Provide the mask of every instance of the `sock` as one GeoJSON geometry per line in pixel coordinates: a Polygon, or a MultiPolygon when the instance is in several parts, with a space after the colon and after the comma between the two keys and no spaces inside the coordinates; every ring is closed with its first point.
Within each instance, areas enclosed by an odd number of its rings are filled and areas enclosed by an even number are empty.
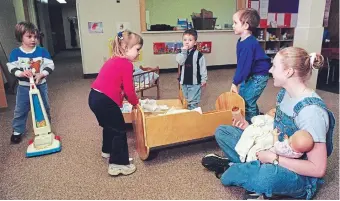
{"type": "Polygon", "coordinates": [[[14,130],[13,135],[21,135],[21,133],[17,132],[16,133],[14,130]]]}

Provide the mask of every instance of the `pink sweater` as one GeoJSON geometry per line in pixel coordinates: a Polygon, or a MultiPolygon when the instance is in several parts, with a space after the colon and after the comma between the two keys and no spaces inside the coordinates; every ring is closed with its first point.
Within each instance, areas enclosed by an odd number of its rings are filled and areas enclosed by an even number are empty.
{"type": "Polygon", "coordinates": [[[96,79],[92,84],[92,88],[100,91],[106,95],[110,98],[120,107],[122,107],[123,99],[125,94],[126,99],[133,105],[138,104],[139,100],[136,94],[133,81],[133,66],[131,62],[125,58],[115,57],[110,59],[104,64],[99,73],[96,79]]]}

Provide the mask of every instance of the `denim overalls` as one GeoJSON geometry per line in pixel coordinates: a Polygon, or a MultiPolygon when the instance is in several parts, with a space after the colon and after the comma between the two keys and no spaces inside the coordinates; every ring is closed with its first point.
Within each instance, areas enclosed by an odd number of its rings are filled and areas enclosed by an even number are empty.
{"type": "MultiPolygon", "coordinates": [[[[322,179],[310,177],[302,176],[278,165],[270,164],[260,164],[259,160],[246,163],[240,163],[239,157],[237,153],[234,149],[243,132],[242,130],[232,126],[220,126],[216,131],[215,136],[218,143],[224,153],[233,163],[221,177],[221,181],[223,185],[232,186],[232,185],[242,187],[249,191],[259,193],[263,193],[270,198],[273,195],[284,195],[298,198],[311,199],[316,192],[318,183],[322,182],[322,179]]],[[[328,110],[322,99],[310,97],[304,99],[294,106],[294,116],[291,117],[282,112],[279,105],[283,98],[285,93],[283,88],[279,93],[277,97],[276,115],[275,116],[274,127],[279,129],[281,133],[278,139],[283,140],[283,133],[291,136],[294,132],[298,130],[294,119],[297,115],[305,106],[312,105],[318,105],[327,111],[329,115],[329,129],[326,136],[327,156],[331,154],[333,148],[332,143],[332,139],[335,123],[335,119],[333,113],[328,110]]]]}

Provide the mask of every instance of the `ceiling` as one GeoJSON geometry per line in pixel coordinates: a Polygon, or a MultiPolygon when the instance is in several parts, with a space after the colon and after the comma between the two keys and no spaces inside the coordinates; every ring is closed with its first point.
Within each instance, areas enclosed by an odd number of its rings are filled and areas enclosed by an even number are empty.
{"type": "Polygon", "coordinates": [[[61,4],[55,0],[48,0],[49,5],[53,5],[51,6],[56,5],[63,6],[76,5],[76,0],[64,0],[68,3],[66,4],[61,4]]]}

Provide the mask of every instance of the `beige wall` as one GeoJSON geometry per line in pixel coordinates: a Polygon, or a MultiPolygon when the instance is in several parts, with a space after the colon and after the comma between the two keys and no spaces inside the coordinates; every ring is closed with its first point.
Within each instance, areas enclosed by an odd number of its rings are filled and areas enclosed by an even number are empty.
{"type": "MultiPolygon", "coordinates": [[[[212,41],[212,52],[208,54],[205,54],[206,61],[208,66],[215,65],[236,64],[236,44],[238,37],[234,35],[233,31],[229,31],[209,32],[199,31],[198,36],[198,41],[212,41]]],[[[153,42],[176,42],[181,41],[182,37],[182,32],[176,32],[174,33],[161,34],[157,34],[146,33],[142,34],[145,41],[143,49],[142,58],[141,64],[149,66],[159,66],[163,69],[174,68],[178,68],[175,59],[175,54],[167,55],[153,55],[153,42]]]]}
{"type": "Polygon", "coordinates": [[[17,23],[14,6],[12,0],[0,0],[0,33],[0,42],[3,48],[3,51],[1,47],[0,48],[0,61],[3,66],[4,67],[3,72],[6,76],[10,86],[13,86],[16,80],[15,77],[10,74],[6,66],[7,60],[12,50],[20,45],[16,40],[14,34],[14,30],[16,22],[17,23]]]}
{"type": "MultiPolygon", "coordinates": [[[[86,74],[98,73],[105,60],[108,58],[108,39],[116,34],[116,22],[130,22],[132,30],[140,34],[140,21],[139,0],[126,0],[118,2],[111,0],[101,0],[100,3],[90,0],[77,0],[77,8],[79,24],[80,36],[83,64],[83,73],[86,74]],[[103,22],[104,33],[100,34],[90,34],[88,31],[88,21],[99,21],[103,22]]],[[[212,41],[212,54],[206,54],[208,65],[235,64],[236,62],[236,47],[237,37],[231,32],[219,32],[215,33],[199,33],[199,41],[212,41]]],[[[176,33],[154,34],[146,33],[142,35],[144,39],[144,44],[142,56],[142,61],[135,65],[160,66],[160,68],[176,68],[175,55],[153,55],[153,42],[173,42],[180,41],[182,33],[180,32],[174,32],[176,33]]]]}
{"type": "Polygon", "coordinates": [[[98,73],[103,63],[108,57],[109,50],[108,49],[108,42],[109,38],[116,34],[116,22],[130,22],[132,31],[140,31],[139,12],[139,0],[126,0],[118,2],[111,0],[102,0],[99,2],[91,0],[77,0],[78,23],[80,34],[81,49],[82,53],[83,67],[83,73],[85,74],[98,73]],[[103,22],[104,33],[90,34],[88,31],[88,22],[103,22]]]}
{"type": "Polygon", "coordinates": [[[25,21],[25,15],[24,11],[23,2],[22,0],[13,0],[13,4],[15,9],[15,11],[17,22],[25,21]]]}
{"type": "MultiPolygon", "coordinates": [[[[297,28],[295,29],[294,44],[292,45],[306,49],[309,52],[316,52],[320,53],[321,49],[323,33],[324,28],[323,27],[323,19],[325,7],[326,0],[300,0],[299,5],[297,28]]],[[[316,87],[318,74],[318,70],[313,70],[312,76],[308,83],[309,87],[315,89],[316,87]]]]}

